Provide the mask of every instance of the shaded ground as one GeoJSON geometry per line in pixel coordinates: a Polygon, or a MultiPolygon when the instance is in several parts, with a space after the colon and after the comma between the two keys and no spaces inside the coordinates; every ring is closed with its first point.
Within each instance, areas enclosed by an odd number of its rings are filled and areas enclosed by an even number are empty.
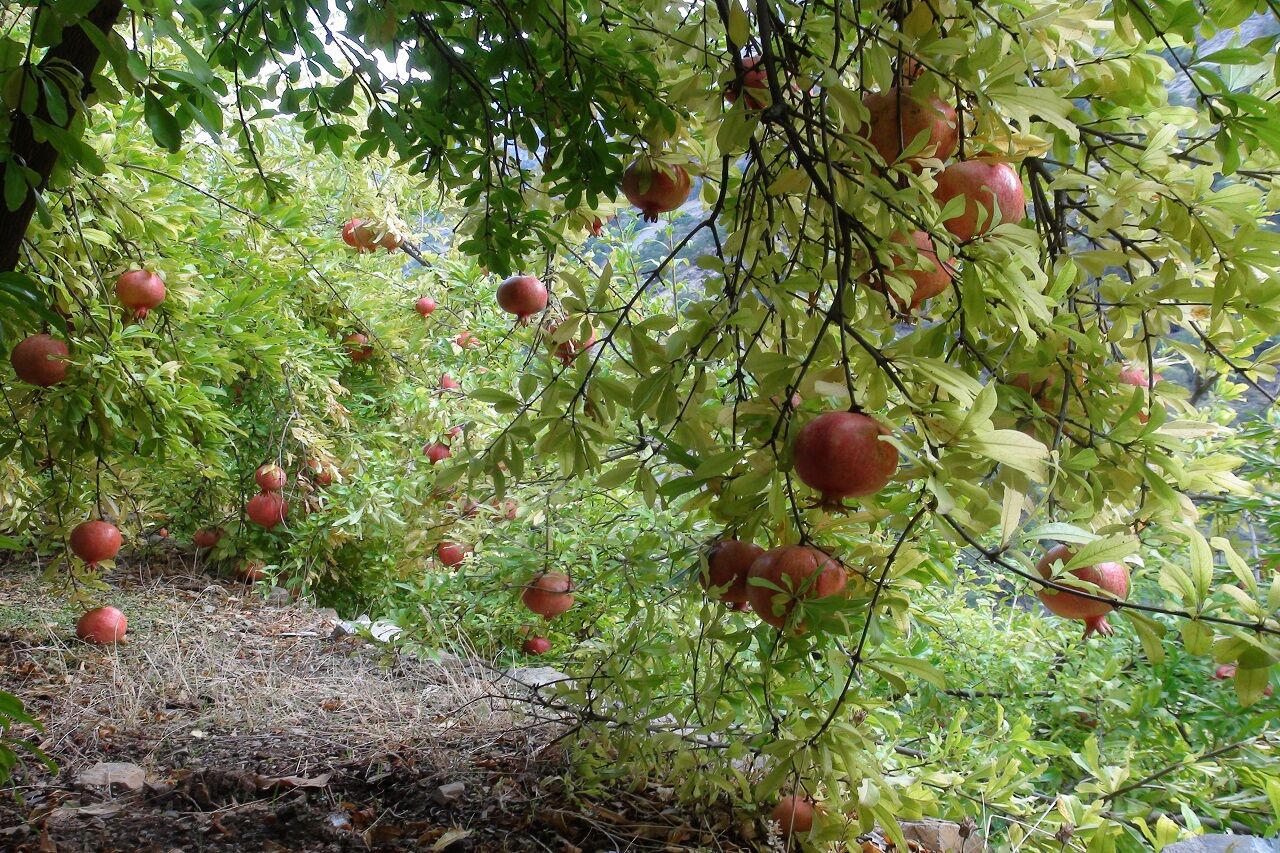
{"type": "Polygon", "coordinates": [[[113,650],[89,647],[73,638],[74,613],[64,591],[42,583],[28,565],[0,565],[0,687],[19,696],[47,728],[30,736],[60,765],[57,774],[29,765],[18,774],[16,790],[0,792],[0,850],[45,853],[68,851],[226,851],[471,850],[752,850],[730,832],[733,816],[690,816],[671,805],[661,788],[619,793],[597,803],[569,799],[561,780],[569,771],[550,726],[530,726],[522,706],[504,699],[485,666],[456,660],[442,665],[408,658],[355,637],[332,638],[333,616],[301,604],[269,603],[260,591],[189,573],[176,558],[171,565],[146,573],[118,571],[102,601],[120,607],[130,618],[131,639],[113,650]],[[99,762],[128,762],[145,770],[146,782],[137,791],[88,784],[78,777],[99,762]],[[451,802],[437,788],[461,782],[466,790],[451,802]]]}

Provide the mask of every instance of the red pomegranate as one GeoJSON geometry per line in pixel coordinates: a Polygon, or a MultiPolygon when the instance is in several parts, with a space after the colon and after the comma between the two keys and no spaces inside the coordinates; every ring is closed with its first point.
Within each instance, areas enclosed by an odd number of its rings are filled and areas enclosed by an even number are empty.
{"type": "Polygon", "coordinates": [[[306,467],[313,482],[322,487],[326,487],[332,484],[334,480],[334,471],[332,466],[327,465],[318,459],[313,458],[306,461],[306,467]]]}
{"type": "Polygon", "coordinates": [[[433,465],[451,457],[451,451],[448,445],[438,442],[434,442],[424,447],[423,452],[428,458],[433,465]]]}
{"type": "Polygon", "coordinates": [[[375,234],[371,229],[363,224],[363,220],[354,218],[344,224],[341,233],[343,241],[348,245],[356,249],[358,253],[372,252],[376,250],[376,245],[374,241],[375,234]]]}
{"type": "Polygon", "coordinates": [[[522,592],[522,601],[529,610],[549,620],[571,608],[574,602],[573,586],[569,576],[560,572],[540,572],[531,579],[522,592]]]}
{"type": "Polygon", "coordinates": [[[793,455],[796,472],[804,483],[822,494],[824,506],[838,506],[844,498],[871,495],[882,489],[897,469],[899,453],[893,445],[879,440],[879,436],[891,434],[888,428],[872,417],[854,412],[827,412],[813,419],[802,428],[795,442],[793,455]]]}
{"type": "Polygon", "coordinates": [[[593,219],[589,229],[590,232],[593,237],[599,237],[602,235],[606,222],[596,215],[593,219]]]}
{"type": "Polygon", "coordinates": [[[502,310],[515,315],[520,325],[527,325],[533,315],[544,310],[548,302],[548,292],[546,287],[537,277],[530,275],[517,275],[508,278],[499,285],[497,292],[497,301],[502,310]]]}
{"type": "Polygon", "coordinates": [[[921,150],[909,159],[912,164],[927,158],[946,160],[955,152],[957,145],[958,125],[956,112],[950,105],[935,96],[915,96],[911,87],[904,88],[894,87],[884,92],[867,95],[863,101],[871,116],[866,132],[868,139],[886,163],[893,164],[917,135],[927,132],[929,137],[921,150]]]}
{"type": "Polygon", "coordinates": [[[499,505],[495,505],[495,510],[499,512],[501,517],[509,521],[516,520],[519,509],[519,505],[517,501],[513,499],[506,499],[499,505]]]}
{"type": "Polygon", "coordinates": [[[125,637],[128,626],[127,619],[121,611],[113,607],[108,606],[90,610],[82,615],[76,624],[76,634],[79,639],[92,644],[109,645],[117,643],[125,637]]]}
{"type": "Polygon", "coordinates": [[[30,384],[42,387],[51,387],[65,379],[68,369],[69,348],[65,342],[46,334],[36,334],[28,337],[14,346],[10,356],[11,363],[19,379],[30,384]]]}
{"type": "MultiPolygon", "coordinates": [[[[1224,664],[1217,667],[1213,675],[1214,680],[1229,680],[1235,678],[1238,668],[1236,664],[1224,664]]],[[[1268,682],[1263,689],[1263,695],[1269,697],[1273,695],[1273,686],[1268,682]]]]}
{"type": "Polygon", "coordinates": [[[404,242],[401,236],[391,232],[387,231],[377,243],[389,253],[400,249],[404,242]]]}
{"type": "Polygon", "coordinates": [[[239,565],[236,571],[236,577],[239,582],[246,584],[253,584],[258,583],[266,579],[265,565],[262,562],[254,560],[246,560],[239,565]]]}
{"type": "Polygon", "coordinates": [[[157,529],[156,534],[158,537],[163,539],[168,538],[169,534],[166,527],[161,527],[157,529]]]}
{"type": "MultiPolygon", "coordinates": [[[[1047,587],[1038,589],[1038,597],[1052,613],[1065,618],[1082,620],[1085,625],[1084,636],[1086,640],[1094,631],[1108,637],[1113,631],[1105,616],[1114,609],[1115,605],[1047,587]]],[[[1123,563],[1104,562],[1071,570],[1070,574],[1082,581],[1096,585],[1100,591],[1095,592],[1073,584],[1066,578],[1055,578],[1057,584],[1078,588],[1087,593],[1124,601],[1129,592],[1129,568],[1123,563]]],[[[1067,563],[1075,553],[1068,545],[1059,544],[1050,549],[1039,561],[1037,568],[1041,577],[1047,580],[1054,578],[1053,563],[1067,563]]]]}
{"type": "MultiPolygon", "coordinates": [[[[749,571],[747,590],[748,600],[763,621],[777,628],[783,628],[797,602],[814,600],[842,593],[847,584],[846,570],[828,555],[810,546],[792,545],[777,547],[765,552],[754,561],[749,571]],[[779,592],[771,587],[750,583],[750,579],[759,579],[784,591],[779,592]]],[[[804,623],[793,626],[798,634],[805,630],[804,623]]]]}
{"type": "Polygon", "coordinates": [[[460,564],[465,560],[468,550],[463,545],[453,542],[445,541],[438,544],[436,550],[437,559],[444,565],[448,567],[454,567],[460,564]]]}
{"type": "Polygon", "coordinates": [[[540,656],[551,650],[551,643],[546,637],[540,636],[533,636],[525,640],[522,646],[523,653],[530,655],[540,656]]]}
{"type": "Polygon", "coordinates": [[[480,339],[467,330],[463,330],[454,338],[454,342],[458,347],[463,349],[479,347],[481,343],[480,339]]]}
{"type": "MultiPolygon", "coordinates": [[[[912,232],[910,239],[916,250],[916,256],[914,260],[903,254],[894,251],[889,272],[902,272],[914,282],[914,288],[909,307],[898,293],[893,293],[893,299],[901,311],[917,310],[926,300],[942,293],[949,287],[955,276],[957,268],[954,259],[949,259],[945,265],[939,261],[932,239],[925,231],[912,232]]],[[[872,276],[872,288],[886,293],[887,287],[873,271],[872,276]]],[[[908,245],[908,238],[901,233],[892,236],[889,241],[901,245],[908,245]]]]}
{"type": "Polygon", "coordinates": [[[688,172],[682,166],[659,165],[651,157],[640,157],[625,169],[622,181],[622,193],[641,213],[645,221],[656,222],[659,214],[670,212],[679,208],[689,197],[692,185],[688,172]]]}
{"type": "Polygon", "coordinates": [[[764,553],[764,549],[754,544],[734,539],[723,539],[714,545],[708,555],[708,571],[701,579],[702,585],[708,589],[722,587],[728,583],[727,589],[719,596],[721,601],[737,604],[748,601],[747,579],[752,565],[756,559],[764,553]]]}
{"type": "Polygon", "coordinates": [[[424,318],[430,315],[436,309],[436,303],[434,299],[427,296],[422,296],[415,303],[415,310],[424,318]]]}
{"type": "Polygon", "coordinates": [[[813,827],[815,815],[814,803],[810,798],[793,795],[788,795],[779,799],[771,813],[771,819],[779,824],[781,837],[785,839],[796,833],[808,833],[813,827]]]}
{"type": "Polygon", "coordinates": [[[553,355],[564,365],[569,365],[583,352],[589,349],[596,343],[595,329],[587,328],[587,336],[584,340],[580,337],[576,340],[567,340],[556,344],[553,339],[560,326],[560,322],[549,324],[546,331],[547,339],[552,348],[553,355]]]}
{"type": "Polygon", "coordinates": [[[724,93],[725,100],[735,104],[740,94],[744,95],[744,102],[748,109],[759,110],[768,105],[770,95],[766,70],[760,66],[761,57],[753,55],[742,58],[743,71],[740,78],[729,86],[724,93]]]}
{"type": "Polygon", "coordinates": [[[134,311],[134,316],[139,320],[145,319],[150,309],[154,309],[162,303],[166,294],[164,282],[157,274],[144,269],[126,271],[117,278],[115,286],[116,294],[121,303],[134,311]]]}
{"type": "Polygon", "coordinates": [[[454,379],[448,374],[443,374],[440,380],[439,386],[441,390],[460,390],[461,386],[459,382],[454,379]]]}
{"type": "Polygon", "coordinates": [[[273,463],[265,463],[257,469],[255,475],[255,481],[263,491],[278,491],[284,488],[287,481],[287,475],[283,468],[273,463]]]}
{"type": "Polygon", "coordinates": [[[250,521],[269,530],[285,520],[288,510],[288,503],[279,492],[262,492],[250,499],[246,506],[246,514],[250,521]]]}
{"type": "Polygon", "coordinates": [[[361,333],[352,333],[343,338],[343,342],[352,361],[359,363],[367,361],[373,356],[374,348],[368,341],[367,336],[361,333]]]}
{"type": "Polygon", "coordinates": [[[90,520],[77,525],[71,532],[69,539],[71,551],[91,566],[115,558],[122,545],[122,535],[116,526],[103,520],[90,520]]]}
{"type": "Polygon", "coordinates": [[[219,542],[224,532],[221,527],[205,527],[196,531],[191,540],[197,549],[211,549],[219,542]]]}
{"type": "MultiPolygon", "coordinates": [[[[1157,372],[1149,379],[1145,368],[1139,365],[1130,365],[1125,367],[1120,371],[1119,378],[1120,383],[1128,385],[1152,390],[1157,382],[1162,381],[1161,375],[1157,372]]],[[[1138,418],[1139,422],[1144,424],[1149,421],[1149,413],[1144,411],[1139,413],[1138,418]]]]}
{"type": "Polygon", "coordinates": [[[449,443],[459,438],[463,435],[463,425],[453,425],[445,433],[442,439],[449,443]]]}
{"type": "Polygon", "coordinates": [[[944,227],[961,241],[966,241],[999,225],[1020,222],[1025,214],[1025,197],[1022,183],[1016,171],[1006,163],[988,159],[980,158],[952,163],[937,176],[937,185],[933,194],[939,205],[944,207],[952,199],[958,196],[966,198],[964,211],[943,222],[944,227]]]}

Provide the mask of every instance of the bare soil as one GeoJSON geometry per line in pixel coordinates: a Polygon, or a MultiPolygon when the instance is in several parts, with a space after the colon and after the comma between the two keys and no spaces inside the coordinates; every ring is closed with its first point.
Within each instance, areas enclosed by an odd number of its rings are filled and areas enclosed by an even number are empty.
{"type": "Polygon", "coordinates": [[[99,601],[120,607],[130,618],[130,637],[116,648],[91,647],[73,638],[76,614],[62,586],[42,581],[29,561],[0,564],[0,688],[17,695],[45,728],[23,732],[59,765],[55,773],[27,761],[11,788],[0,791],[0,850],[36,853],[71,851],[501,851],[746,850],[732,815],[687,815],[662,788],[620,791],[594,802],[571,796],[563,782],[572,772],[553,725],[530,726],[526,710],[504,694],[483,662],[447,658],[443,664],[420,660],[355,636],[333,637],[334,615],[299,602],[269,602],[264,591],[199,574],[177,552],[148,566],[117,569],[99,601]],[[137,791],[97,787],[78,778],[99,762],[127,762],[143,769],[146,781],[137,791]],[[450,801],[437,788],[461,782],[465,793],[450,801]]]}

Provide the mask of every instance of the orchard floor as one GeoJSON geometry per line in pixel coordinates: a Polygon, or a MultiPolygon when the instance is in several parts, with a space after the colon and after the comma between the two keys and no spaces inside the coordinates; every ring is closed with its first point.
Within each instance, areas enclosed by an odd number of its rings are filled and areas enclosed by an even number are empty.
{"type": "Polygon", "coordinates": [[[363,850],[534,851],[749,850],[732,815],[691,815],[670,803],[662,788],[628,791],[593,801],[568,796],[561,781],[569,771],[552,726],[530,726],[525,707],[506,698],[486,666],[457,660],[444,664],[419,661],[357,637],[333,638],[333,615],[299,603],[270,604],[263,592],[196,573],[181,554],[165,560],[149,559],[149,568],[117,569],[101,599],[128,613],[131,638],[114,649],[93,648],[73,638],[74,612],[65,588],[43,581],[30,563],[0,563],[0,688],[17,695],[44,724],[43,732],[25,732],[59,765],[56,773],[28,763],[18,772],[16,788],[0,791],[0,850],[39,853],[71,851],[348,851],[363,850]],[[125,762],[141,768],[146,780],[138,790],[98,787],[80,775],[101,762],[125,762]],[[462,782],[465,792],[452,802],[437,789],[462,782]]]}

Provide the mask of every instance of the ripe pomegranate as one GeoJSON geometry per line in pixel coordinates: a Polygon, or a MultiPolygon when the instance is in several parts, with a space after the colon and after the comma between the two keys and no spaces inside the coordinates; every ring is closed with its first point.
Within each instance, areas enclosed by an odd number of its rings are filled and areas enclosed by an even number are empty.
{"type": "Polygon", "coordinates": [[[546,287],[537,277],[530,275],[517,275],[508,278],[499,285],[497,292],[497,301],[502,310],[516,315],[518,324],[526,326],[533,315],[544,310],[548,302],[548,292],[546,287]]]}
{"type": "Polygon", "coordinates": [[[400,249],[404,242],[402,237],[389,231],[388,230],[377,243],[389,253],[400,249]]]}
{"type": "Polygon", "coordinates": [[[288,510],[288,503],[279,492],[262,492],[250,499],[246,506],[246,514],[250,521],[269,530],[285,520],[288,510]]]}
{"type": "Polygon", "coordinates": [[[596,215],[592,221],[589,229],[590,233],[593,237],[599,237],[602,235],[604,228],[606,222],[596,215]]]}
{"type": "Polygon", "coordinates": [[[197,549],[211,549],[219,542],[224,532],[221,527],[205,527],[196,531],[191,540],[197,549]]]}
{"type": "Polygon", "coordinates": [[[121,611],[113,607],[108,606],[93,609],[83,614],[78,621],[76,627],[76,634],[79,639],[92,644],[108,645],[117,643],[125,637],[128,625],[126,617],[121,611]]]}
{"type": "MultiPolygon", "coordinates": [[[[797,602],[823,598],[843,592],[847,584],[846,570],[827,554],[811,546],[793,545],[777,547],[765,552],[752,563],[748,579],[761,579],[781,589],[781,593],[770,587],[747,583],[748,601],[763,621],[777,628],[783,628],[797,602]],[[780,599],[775,607],[775,598],[780,599]]],[[[804,632],[805,626],[801,623],[794,626],[796,633],[804,632]]]]}
{"type": "Polygon", "coordinates": [[[358,253],[372,252],[376,250],[376,246],[374,242],[374,232],[369,227],[365,226],[362,219],[353,218],[344,225],[341,232],[342,239],[348,245],[356,249],[358,253]]]}
{"type": "MultiPolygon", "coordinates": [[[[1162,376],[1157,372],[1149,380],[1145,367],[1138,365],[1130,365],[1125,367],[1120,371],[1119,378],[1120,383],[1143,388],[1151,391],[1156,383],[1162,380],[1162,376]]],[[[1139,413],[1138,418],[1139,422],[1146,424],[1149,420],[1149,413],[1144,411],[1139,413]]]]}
{"type": "Polygon", "coordinates": [[[463,330],[454,338],[454,342],[458,347],[463,349],[479,347],[482,343],[479,338],[474,335],[469,331],[463,330]]]}
{"type": "Polygon", "coordinates": [[[574,602],[573,586],[569,576],[560,572],[540,572],[525,585],[522,595],[522,601],[529,610],[549,620],[571,608],[574,602]]]}
{"type": "Polygon", "coordinates": [[[90,520],[77,525],[70,534],[69,540],[71,551],[92,567],[100,562],[113,559],[122,547],[122,535],[116,526],[103,520],[90,520]]]}
{"type": "Polygon", "coordinates": [[[815,813],[814,803],[810,798],[793,795],[788,795],[779,799],[771,813],[771,819],[779,824],[781,837],[785,840],[795,833],[807,833],[813,828],[815,813]]]}
{"type": "Polygon", "coordinates": [[[889,430],[874,418],[856,412],[827,412],[813,419],[801,429],[794,446],[795,469],[801,480],[822,495],[824,506],[838,506],[844,498],[871,495],[882,489],[897,469],[899,452],[890,444],[879,440],[879,436],[891,434],[889,430]]]}
{"type": "Polygon", "coordinates": [[[14,346],[11,352],[10,361],[19,379],[30,384],[42,387],[50,387],[61,382],[67,375],[68,365],[65,359],[70,355],[66,342],[46,334],[36,334],[28,337],[14,346]]]}
{"type": "Polygon", "coordinates": [[[463,435],[463,429],[462,425],[454,425],[448,429],[442,439],[450,443],[463,435]]]}
{"type": "Polygon", "coordinates": [[[530,655],[540,656],[548,652],[551,648],[551,643],[546,637],[540,636],[533,636],[525,640],[522,646],[523,653],[530,655]]]}
{"type": "Polygon", "coordinates": [[[732,104],[737,102],[740,93],[744,96],[744,102],[749,110],[760,110],[769,104],[769,88],[766,70],[760,65],[761,57],[753,55],[742,58],[743,71],[740,78],[729,86],[724,93],[725,100],[732,104]]]}
{"type": "MultiPolygon", "coordinates": [[[[1039,598],[1052,613],[1065,618],[1082,620],[1085,625],[1084,638],[1088,638],[1094,631],[1108,637],[1113,631],[1105,616],[1114,609],[1114,605],[1043,586],[1037,593],[1039,598]]],[[[1120,601],[1126,600],[1129,589],[1129,568],[1123,563],[1104,562],[1071,570],[1070,575],[1097,586],[1101,592],[1095,592],[1077,586],[1062,578],[1055,579],[1056,583],[1077,588],[1090,594],[1112,597],[1120,601]]],[[[1058,562],[1066,564],[1076,552],[1067,545],[1059,544],[1047,551],[1037,565],[1038,573],[1046,580],[1053,578],[1053,563],[1058,562]]]]}
{"type": "Polygon", "coordinates": [[[374,350],[373,344],[369,344],[367,336],[361,333],[352,333],[343,338],[343,342],[352,361],[359,363],[367,361],[373,356],[374,350]]]}
{"type": "Polygon", "coordinates": [[[621,188],[625,196],[641,213],[645,221],[656,222],[659,214],[676,210],[688,200],[692,185],[688,172],[681,166],[659,166],[651,157],[641,157],[629,165],[624,171],[621,188]]]}
{"type": "Polygon", "coordinates": [[[953,198],[961,196],[966,199],[964,211],[943,222],[944,227],[961,241],[967,241],[1000,225],[1022,221],[1025,213],[1025,197],[1022,183],[1016,171],[1007,163],[979,158],[952,163],[937,176],[937,185],[933,194],[939,205],[944,206],[953,198]],[[980,207],[982,224],[979,231],[980,207]]]}
{"type": "Polygon", "coordinates": [[[332,484],[334,480],[334,471],[332,467],[327,465],[318,459],[313,458],[308,460],[305,464],[313,482],[317,485],[322,487],[326,487],[332,484]]]}
{"type": "Polygon", "coordinates": [[[166,527],[161,527],[157,529],[156,534],[158,537],[163,539],[168,538],[169,534],[166,527]]]}
{"type": "Polygon", "coordinates": [[[706,589],[717,588],[729,584],[728,588],[719,596],[720,600],[734,604],[746,602],[748,598],[747,582],[750,569],[755,560],[764,553],[764,549],[754,544],[734,539],[723,539],[716,543],[709,552],[707,573],[701,577],[702,584],[706,589]]]}
{"type": "Polygon", "coordinates": [[[115,286],[116,294],[121,303],[134,311],[135,318],[139,320],[145,319],[149,311],[162,303],[166,294],[164,282],[157,274],[144,269],[126,271],[117,278],[115,286]]]}
{"type": "Polygon", "coordinates": [[[422,296],[415,303],[415,310],[424,318],[430,315],[436,309],[436,303],[434,299],[427,296],[422,296]]]}
{"type": "Polygon", "coordinates": [[[439,386],[441,390],[461,390],[461,385],[448,374],[443,374],[440,380],[439,386]]]}
{"type": "Polygon", "coordinates": [[[448,567],[455,567],[463,562],[469,550],[462,545],[454,542],[445,541],[438,544],[436,550],[437,559],[444,565],[448,567]]]}
{"type": "Polygon", "coordinates": [[[730,604],[729,609],[737,612],[746,613],[751,611],[751,605],[749,601],[744,601],[736,603],[730,604]]]}
{"type": "Polygon", "coordinates": [[[864,104],[870,113],[870,122],[866,129],[866,137],[888,165],[896,162],[904,150],[920,133],[927,132],[928,138],[923,148],[909,159],[912,165],[926,158],[947,159],[955,152],[957,145],[958,125],[956,112],[950,105],[935,96],[915,96],[911,87],[904,88],[895,87],[883,92],[866,95],[864,104]]]}
{"type": "Polygon", "coordinates": [[[461,501],[451,507],[462,517],[471,518],[477,515],[482,504],[469,496],[465,496],[461,501]]]}
{"type": "Polygon", "coordinates": [[[554,356],[564,365],[569,365],[583,352],[589,349],[596,343],[596,337],[594,333],[594,329],[588,328],[586,339],[570,340],[563,341],[558,344],[554,343],[554,335],[560,326],[559,322],[548,325],[546,332],[548,342],[553,347],[552,351],[554,356]]]}
{"type": "Polygon", "coordinates": [[[502,518],[509,521],[516,520],[519,509],[519,505],[517,501],[513,499],[507,499],[502,502],[500,506],[495,505],[495,509],[499,511],[502,518]]]}
{"type": "MultiPolygon", "coordinates": [[[[938,259],[932,239],[925,231],[912,232],[910,239],[918,253],[914,261],[905,255],[895,252],[892,257],[889,272],[896,272],[900,270],[915,283],[909,306],[897,292],[892,296],[900,311],[915,310],[928,299],[944,292],[954,279],[957,269],[955,259],[949,259],[945,265],[938,259]]],[[[888,292],[888,287],[874,271],[872,277],[872,287],[881,292],[888,292]]],[[[892,236],[889,241],[902,245],[908,245],[908,238],[900,233],[892,236]]]]}
{"type": "Polygon", "coordinates": [[[451,451],[448,445],[438,442],[434,442],[424,447],[423,452],[428,458],[433,465],[451,457],[451,451]]]}
{"type": "Polygon", "coordinates": [[[236,579],[242,583],[247,584],[253,584],[258,583],[266,579],[265,565],[262,562],[254,560],[245,560],[236,568],[236,579]]]}
{"type": "Polygon", "coordinates": [[[265,463],[257,469],[255,475],[255,481],[263,491],[278,491],[284,488],[287,481],[287,475],[283,468],[273,463],[265,463]]]}
{"type": "MultiPolygon", "coordinates": [[[[1237,664],[1224,664],[1217,667],[1213,675],[1214,680],[1228,680],[1232,679],[1236,676],[1238,669],[1237,664]]],[[[1269,697],[1273,695],[1273,686],[1269,683],[1263,687],[1263,695],[1269,697]]]]}

